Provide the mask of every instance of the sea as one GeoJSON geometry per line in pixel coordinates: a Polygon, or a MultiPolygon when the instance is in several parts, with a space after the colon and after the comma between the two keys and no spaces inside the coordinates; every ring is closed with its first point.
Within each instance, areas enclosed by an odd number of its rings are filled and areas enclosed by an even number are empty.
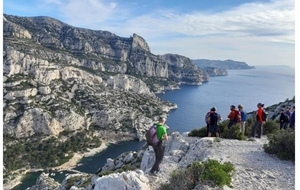
{"type": "MultiPolygon", "coordinates": [[[[194,129],[198,129],[205,126],[205,122],[204,118],[206,113],[213,107],[217,107],[217,111],[222,117],[224,121],[229,113],[231,104],[237,106],[242,104],[246,112],[255,111],[257,103],[263,103],[266,107],[283,102],[287,99],[292,99],[295,95],[295,69],[284,66],[256,66],[256,69],[238,70],[228,70],[228,76],[222,76],[210,77],[210,81],[198,86],[181,85],[179,90],[166,91],[166,93],[157,95],[162,99],[178,104],[178,109],[170,111],[167,118],[166,123],[169,126],[168,133],[179,131],[180,133],[190,131],[194,129]]],[[[122,153],[128,151],[138,151],[145,142],[141,141],[127,141],[116,144],[109,145],[108,148],[100,153],[90,157],[83,158],[75,169],[82,172],[90,173],[94,173],[105,164],[108,158],[116,158],[122,153]]],[[[27,173],[23,179],[21,184],[11,190],[23,190],[34,185],[41,172],[27,173]]],[[[72,173],[67,171],[50,173],[50,177],[54,178],[56,181],[61,182],[68,175],[72,173]]]]}

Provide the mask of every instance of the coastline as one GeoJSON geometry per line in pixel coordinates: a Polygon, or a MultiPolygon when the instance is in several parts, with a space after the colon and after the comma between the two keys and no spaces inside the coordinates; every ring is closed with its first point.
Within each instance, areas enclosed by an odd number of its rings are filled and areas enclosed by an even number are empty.
{"type": "MultiPolygon", "coordinates": [[[[67,162],[61,165],[56,167],[50,168],[52,170],[61,171],[66,170],[70,170],[77,166],[77,165],[80,161],[82,158],[92,156],[102,151],[108,147],[107,142],[106,142],[102,140],[102,142],[100,146],[96,148],[90,149],[87,152],[83,153],[74,153],[74,156],[67,162]]],[[[14,178],[8,182],[4,184],[3,185],[4,190],[10,190],[20,184],[21,184],[21,181],[24,176],[25,175],[30,172],[44,171],[44,169],[23,169],[25,168],[21,169],[12,172],[16,174],[14,178]]]]}

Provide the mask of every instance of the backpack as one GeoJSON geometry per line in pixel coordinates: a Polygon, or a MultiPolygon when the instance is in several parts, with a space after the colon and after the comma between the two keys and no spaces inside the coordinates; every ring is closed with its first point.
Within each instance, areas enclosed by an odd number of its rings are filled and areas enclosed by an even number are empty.
{"type": "Polygon", "coordinates": [[[289,122],[289,118],[288,114],[285,114],[284,112],[285,122],[289,122]]]}
{"type": "Polygon", "coordinates": [[[241,112],[237,110],[235,110],[235,115],[234,122],[241,122],[241,112]]]}
{"type": "Polygon", "coordinates": [[[211,112],[207,112],[206,116],[205,117],[205,122],[208,124],[210,124],[210,116],[211,112]]]}
{"type": "Polygon", "coordinates": [[[262,113],[263,119],[263,121],[266,121],[268,114],[263,108],[263,113],[262,111],[263,115],[262,113]]]}
{"type": "Polygon", "coordinates": [[[243,121],[247,121],[247,119],[248,117],[246,112],[245,111],[241,111],[241,117],[243,121]]]}
{"type": "Polygon", "coordinates": [[[156,124],[153,124],[148,130],[147,132],[146,130],[145,138],[146,136],[147,145],[156,146],[159,141],[157,137],[157,128],[156,124]]]}

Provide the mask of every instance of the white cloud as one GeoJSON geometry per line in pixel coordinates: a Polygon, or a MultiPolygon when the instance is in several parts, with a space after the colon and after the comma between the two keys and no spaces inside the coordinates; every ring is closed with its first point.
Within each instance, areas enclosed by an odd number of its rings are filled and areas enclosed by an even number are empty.
{"type": "Polygon", "coordinates": [[[133,33],[137,33],[147,39],[152,39],[166,37],[171,37],[172,35],[193,36],[201,36],[203,37],[213,35],[236,36],[260,36],[269,41],[276,41],[293,43],[294,39],[295,6],[293,0],[276,0],[266,3],[259,3],[257,2],[244,4],[222,12],[207,12],[179,13],[172,10],[165,9],[161,10],[155,10],[151,13],[140,15],[134,15],[136,7],[122,7],[115,3],[108,2],[104,0],[88,0],[84,1],[78,0],[70,0],[66,1],[58,0],[46,0],[59,5],[59,9],[66,19],[64,22],[75,26],[86,27],[92,29],[107,30],[121,36],[128,36],[133,33]]]}
{"type": "Polygon", "coordinates": [[[112,2],[108,3],[102,0],[84,0],[86,1],[78,0],[69,0],[65,2],[60,2],[62,3],[59,7],[59,8],[61,12],[66,18],[65,22],[72,25],[77,26],[84,26],[86,27],[91,26],[88,28],[93,29],[93,26],[95,26],[109,19],[114,16],[114,9],[116,8],[117,4],[112,2]]]}
{"type": "Polygon", "coordinates": [[[128,37],[134,33],[136,33],[144,38],[148,42],[153,53],[157,54],[170,53],[176,53],[193,58],[226,59],[231,59],[249,62],[249,64],[267,63],[274,64],[290,64],[292,67],[295,63],[295,4],[294,0],[272,0],[266,3],[262,3],[258,1],[241,5],[230,9],[219,11],[178,12],[174,9],[159,9],[143,11],[137,10],[138,2],[132,3],[115,0],[47,0],[42,4],[44,13],[50,12],[54,14],[52,10],[56,10],[55,14],[61,16],[59,19],[66,23],[75,26],[98,30],[106,30],[122,37],[128,37]]]}
{"type": "Polygon", "coordinates": [[[134,18],[128,22],[122,24],[123,28],[134,28],[143,32],[142,35],[152,38],[150,37],[155,33],[163,35],[178,34],[189,36],[221,35],[232,36],[269,36],[269,40],[274,41],[278,37],[280,41],[285,40],[290,43],[294,38],[294,5],[287,1],[287,4],[283,5],[283,0],[265,4],[252,3],[246,4],[224,12],[218,13],[178,13],[162,11],[161,15],[157,12],[150,15],[142,15],[144,16],[134,18]]]}

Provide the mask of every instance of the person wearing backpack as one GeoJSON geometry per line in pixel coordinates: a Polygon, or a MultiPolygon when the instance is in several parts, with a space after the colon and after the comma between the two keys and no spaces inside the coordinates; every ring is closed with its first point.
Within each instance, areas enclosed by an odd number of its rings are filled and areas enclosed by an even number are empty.
{"type": "Polygon", "coordinates": [[[282,129],[286,129],[287,127],[286,128],[287,124],[288,120],[289,120],[288,116],[284,111],[284,109],[281,109],[280,112],[280,116],[279,120],[280,126],[280,131],[282,129]]]}
{"type": "Polygon", "coordinates": [[[261,138],[263,125],[266,121],[266,119],[267,115],[264,109],[263,108],[264,104],[260,103],[258,103],[257,106],[258,109],[256,115],[256,121],[252,128],[251,136],[252,140],[255,136],[257,128],[258,128],[258,135],[255,137],[260,138],[261,138]]]}
{"type": "Polygon", "coordinates": [[[288,116],[288,120],[286,120],[285,130],[286,128],[287,130],[288,125],[289,127],[291,115],[292,113],[289,106],[287,106],[285,112],[284,113],[288,116]]]}
{"type": "Polygon", "coordinates": [[[220,136],[220,132],[219,128],[218,123],[221,119],[221,116],[217,113],[216,112],[216,108],[214,107],[212,108],[211,109],[209,120],[209,124],[208,137],[211,137],[212,133],[215,133],[216,137],[219,137],[220,136]]]}
{"type": "Polygon", "coordinates": [[[159,166],[163,159],[164,155],[164,148],[163,143],[164,139],[166,142],[168,139],[167,132],[165,124],[164,126],[166,120],[164,117],[160,117],[158,121],[158,123],[156,123],[156,129],[157,133],[156,133],[158,141],[159,140],[157,144],[153,145],[152,146],[155,153],[155,162],[150,171],[150,174],[155,175],[159,170],[159,166]]]}
{"type": "Polygon", "coordinates": [[[230,112],[228,116],[229,122],[228,127],[227,125],[228,129],[232,128],[230,127],[236,123],[235,120],[236,114],[235,109],[236,109],[234,105],[231,105],[230,108],[230,112]]]}
{"type": "Polygon", "coordinates": [[[208,136],[209,127],[210,123],[210,114],[213,112],[211,111],[207,112],[207,114],[205,116],[206,128],[207,128],[206,132],[206,136],[208,136]]]}
{"type": "Polygon", "coordinates": [[[239,110],[241,115],[240,130],[241,131],[243,136],[244,136],[245,129],[245,125],[247,120],[247,113],[244,112],[243,107],[241,104],[237,106],[239,107],[238,108],[239,110]]]}

